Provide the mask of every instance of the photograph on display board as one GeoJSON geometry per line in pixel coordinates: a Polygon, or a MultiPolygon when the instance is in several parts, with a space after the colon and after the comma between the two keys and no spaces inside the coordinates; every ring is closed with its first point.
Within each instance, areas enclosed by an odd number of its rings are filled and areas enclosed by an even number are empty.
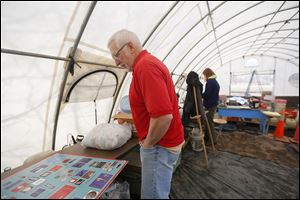
{"type": "Polygon", "coordinates": [[[37,163],[2,180],[1,181],[1,198],[21,198],[25,199],[40,198],[45,198],[59,199],[66,198],[70,199],[79,198],[99,198],[117,176],[124,168],[128,161],[124,160],[119,160],[105,159],[57,153],[37,163]]]}

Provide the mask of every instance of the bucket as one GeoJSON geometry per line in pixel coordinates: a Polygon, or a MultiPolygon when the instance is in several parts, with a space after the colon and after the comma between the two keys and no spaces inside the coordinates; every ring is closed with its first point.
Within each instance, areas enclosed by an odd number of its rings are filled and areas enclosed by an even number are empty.
{"type": "Polygon", "coordinates": [[[202,142],[204,138],[204,134],[202,133],[200,133],[200,129],[198,128],[194,128],[192,132],[191,131],[190,136],[192,148],[195,151],[199,151],[197,152],[203,151],[203,144],[202,142]]]}
{"type": "Polygon", "coordinates": [[[286,109],[287,100],[283,99],[275,99],[275,112],[281,113],[280,112],[286,109]]]}

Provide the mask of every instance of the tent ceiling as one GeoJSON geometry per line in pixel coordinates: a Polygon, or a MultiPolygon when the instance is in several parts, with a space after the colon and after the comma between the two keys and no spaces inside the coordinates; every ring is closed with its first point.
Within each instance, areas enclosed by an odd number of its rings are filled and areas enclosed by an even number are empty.
{"type": "MultiPolygon", "coordinates": [[[[199,72],[206,67],[216,68],[233,59],[240,57],[255,55],[262,55],[278,57],[299,64],[299,36],[299,2],[219,2],[216,6],[216,2],[199,2],[197,5],[208,13],[201,18],[189,27],[185,28],[185,32],[175,38],[173,46],[161,57],[166,61],[171,63],[171,70],[174,74],[181,75],[192,70],[199,72]],[[182,45],[193,34],[194,43],[184,49],[182,45]],[[177,62],[169,60],[175,60],[177,56],[177,62]]],[[[187,24],[179,24],[177,28],[183,27],[187,24]]],[[[158,45],[163,46],[164,41],[160,41],[158,45]]],[[[192,15],[191,11],[188,15],[192,15]]]]}
{"type": "MultiPolygon", "coordinates": [[[[126,28],[136,32],[146,49],[165,62],[173,76],[175,84],[191,70],[201,73],[204,68],[209,67],[215,70],[222,68],[227,63],[240,58],[255,56],[271,57],[285,60],[299,67],[299,1],[207,1],[179,2],[113,2],[1,2],[1,53],[13,53],[60,60],[80,62],[90,62],[90,60],[76,60],[73,55],[76,51],[70,53],[69,49],[78,47],[85,52],[90,53],[111,59],[106,46],[108,39],[115,31],[126,28]]],[[[65,72],[65,77],[61,84],[61,88],[64,88],[67,76],[65,72]]],[[[185,89],[184,81],[176,87],[185,89]]],[[[63,92],[62,91],[58,102],[62,101],[63,92]]],[[[102,65],[106,63],[92,63],[96,65],[102,65]]]]}
{"type": "MultiPolygon", "coordinates": [[[[78,46],[83,49],[110,58],[106,47],[107,41],[111,34],[117,30],[124,28],[130,29],[137,33],[149,51],[164,61],[172,73],[178,77],[187,73],[192,70],[200,73],[205,67],[219,68],[225,63],[240,57],[244,57],[256,55],[274,57],[288,61],[298,66],[299,62],[299,1],[292,1],[195,1],[191,2],[98,2],[92,13],[78,46]]],[[[2,49],[22,50],[35,53],[42,53],[53,56],[63,56],[68,57],[67,52],[60,51],[61,45],[57,45],[56,51],[54,46],[49,47],[46,39],[60,30],[64,31],[63,46],[70,46],[76,41],[78,32],[89,8],[91,2],[64,2],[46,3],[42,2],[36,3],[18,3],[4,2],[1,7],[1,27],[1,35],[2,49]],[[43,37],[38,37],[42,41],[36,41],[30,45],[16,44],[12,42],[14,36],[22,41],[26,39],[28,33],[38,36],[44,33],[43,37]],[[20,23],[18,27],[10,25],[11,20],[23,20],[24,24],[20,23]],[[15,35],[6,35],[3,30],[15,30],[15,35]],[[40,24],[55,24],[55,30],[46,26],[40,24]],[[37,17],[32,19],[33,13],[43,16],[43,20],[37,17]],[[49,11],[40,8],[47,7],[53,8],[54,12],[49,11]],[[36,8],[40,9],[44,12],[36,12],[36,8]],[[18,12],[11,14],[10,9],[18,12]],[[62,17],[62,21],[56,21],[62,17]],[[46,47],[41,50],[42,45],[46,47]],[[34,7],[32,4],[39,5],[34,7]],[[22,30],[21,34],[17,32],[22,30]]],[[[59,44],[57,39],[52,45],[59,44]]]]}

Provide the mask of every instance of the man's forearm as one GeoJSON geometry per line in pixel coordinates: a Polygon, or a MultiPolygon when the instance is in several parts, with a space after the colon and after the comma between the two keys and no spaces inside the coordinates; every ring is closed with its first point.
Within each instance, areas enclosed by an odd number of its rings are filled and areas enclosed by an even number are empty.
{"type": "Polygon", "coordinates": [[[148,133],[143,143],[143,147],[148,148],[154,146],[166,133],[170,126],[173,116],[170,114],[166,115],[164,115],[157,118],[151,118],[150,121],[148,133]]]}

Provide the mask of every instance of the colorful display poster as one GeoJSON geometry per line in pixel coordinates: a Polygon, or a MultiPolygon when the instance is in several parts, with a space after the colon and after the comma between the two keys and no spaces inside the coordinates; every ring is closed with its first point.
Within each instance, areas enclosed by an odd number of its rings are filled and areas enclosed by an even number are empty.
{"type": "Polygon", "coordinates": [[[14,198],[27,199],[31,199],[35,198],[42,199],[88,199],[99,198],[122,170],[124,168],[128,161],[124,160],[115,160],[81,156],[57,153],[31,166],[8,177],[2,180],[1,181],[1,199],[10,199],[14,198]]]}

